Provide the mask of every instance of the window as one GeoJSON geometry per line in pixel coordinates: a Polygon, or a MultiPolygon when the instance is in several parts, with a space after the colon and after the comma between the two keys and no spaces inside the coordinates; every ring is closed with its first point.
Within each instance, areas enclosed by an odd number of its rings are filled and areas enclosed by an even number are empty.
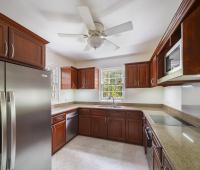
{"type": "Polygon", "coordinates": [[[60,78],[59,74],[60,74],[59,72],[60,68],[58,67],[52,67],[50,66],[46,69],[50,71],[51,71],[51,84],[52,92],[51,99],[52,103],[56,103],[59,102],[59,76],[60,78]]]}
{"type": "Polygon", "coordinates": [[[109,100],[109,99],[111,96],[118,100],[119,100],[123,99],[124,95],[124,82],[123,69],[121,68],[110,68],[106,69],[103,69],[101,72],[101,100],[109,100]]]}

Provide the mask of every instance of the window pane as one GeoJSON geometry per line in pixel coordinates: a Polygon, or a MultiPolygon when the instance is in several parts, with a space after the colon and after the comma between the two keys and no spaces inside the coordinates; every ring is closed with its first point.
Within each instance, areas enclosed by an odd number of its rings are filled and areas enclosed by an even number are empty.
{"type": "Polygon", "coordinates": [[[120,68],[116,69],[107,69],[102,71],[102,78],[101,82],[103,83],[101,87],[101,92],[103,99],[107,99],[111,96],[113,96],[115,98],[119,99],[123,98],[123,85],[124,87],[123,80],[123,76],[122,69],[120,68]]]}

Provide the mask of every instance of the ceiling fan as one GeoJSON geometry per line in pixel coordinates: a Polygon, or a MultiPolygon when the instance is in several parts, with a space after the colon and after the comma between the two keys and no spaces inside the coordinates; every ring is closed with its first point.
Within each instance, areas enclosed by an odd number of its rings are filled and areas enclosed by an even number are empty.
{"type": "Polygon", "coordinates": [[[88,29],[88,34],[75,34],[59,33],[57,34],[61,37],[79,37],[86,38],[88,43],[85,48],[86,51],[91,49],[92,48],[97,49],[95,48],[99,48],[104,42],[106,42],[112,45],[117,49],[121,48],[120,47],[108,39],[106,38],[109,36],[116,34],[122,33],[128,31],[133,30],[133,26],[131,21],[121,24],[105,30],[103,24],[99,22],[95,22],[92,17],[91,13],[88,7],[86,6],[79,6],[78,9],[80,15],[83,21],[86,25],[88,29]]]}

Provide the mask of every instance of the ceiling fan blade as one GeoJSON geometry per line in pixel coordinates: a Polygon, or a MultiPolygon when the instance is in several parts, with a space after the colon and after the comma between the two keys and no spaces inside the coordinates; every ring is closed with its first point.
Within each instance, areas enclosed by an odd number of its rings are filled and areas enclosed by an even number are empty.
{"type": "Polygon", "coordinates": [[[124,23],[117,26],[115,26],[106,30],[104,31],[106,32],[104,32],[106,36],[110,36],[116,34],[129,31],[132,30],[133,30],[133,26],[132,21],[131,21],[124,23]]]}
{"type": "Polygon", "coordinates": [[[78,37],[86,38],[89,36],[85,34],[72,34],[62,33],[58,33],[58,36],[63,37],[70,37],[74,38],[72,37],[77,38],[75,37],[80,38],[78,37]]]}
{"type": "Polygon", "coordinates": [[[111,41],[105,38],[104,37],[104,41],[106,41],[108,43],[112,44],[116,49],[116,50],[120,48],[120,47],[111,41]]]}
{"type": "Polygon", "coordinates": [[[96,27],[90,11],[88,7],[86,6],[78,6],[78,8],[80,16],[81,17],[83,21],[86,25],[89,30],[96,30],[96,27]]]}

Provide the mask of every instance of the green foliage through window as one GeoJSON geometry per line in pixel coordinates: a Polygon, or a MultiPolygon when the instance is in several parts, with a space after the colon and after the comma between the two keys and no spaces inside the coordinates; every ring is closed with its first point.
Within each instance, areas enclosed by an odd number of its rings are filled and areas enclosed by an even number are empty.
{"type": "Polygon", "coordinates": [[[122,99],[123,97],[124,89],[123,72],[122,68],[112,68],[108,69],[104,69],[102,70],[101,79],[101,95],[103,100],[105,100],[110,99],[108,98],[112,96],[116,99],[122,99]]]}

